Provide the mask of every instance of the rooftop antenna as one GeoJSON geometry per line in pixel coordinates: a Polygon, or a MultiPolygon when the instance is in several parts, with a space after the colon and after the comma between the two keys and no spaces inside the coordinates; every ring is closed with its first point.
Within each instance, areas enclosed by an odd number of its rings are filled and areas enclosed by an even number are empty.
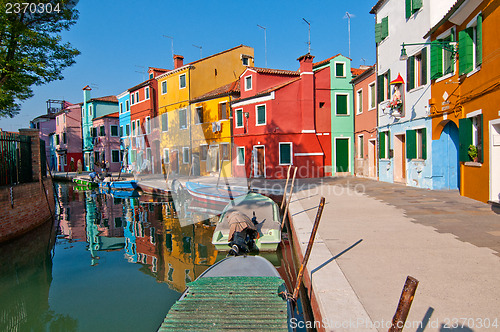
{"type": "Polygon", "coordinates": [[[303,19],[308,25],[308,51],[309,55],[311,51],[311,46],[310,29],[310,24],[304,17],[303,19]]]}
{"type": "Polygon", "coordinates": [[[142,80],[144,81],[145,79],[145,75],[146,69],[145,71],[146,67],[145,66],[135,65],[135,67],[141,68],[144,70],[142,71],[136,71],[134,72],[141,73],[143,78],[142,80]]]}
{"type": "Polygon", "coordinates": [[[163,37],[171,39],[171,43],[172,57],[173,65],[175,68],[174,57],[174,38],[170,36],[164,35],[162,35],[163,37]]]}
{"type": "Polygon", "coordinates": [[[97,83],[90,83],[90,86],[93,90],[98,89],[99,89],[99,87],[97,83]]]}
{"type": "Polygon", "coordinates": [[[348,19],[348,35],[349,53],[349,58],[351,58],[351,50],[350,29],[350,23],[351,17],[355,17],[354,15],[349,13],[350,12],[346,12],[345,16],[343,17],[348,19]]]}
{"type": "Polygon", "coordinates": [[[192,44],[192,46],[198,48],[200,51],[200,60],[202,57],[202,46],[199,46],[192,44]]]}
{"type": "Polygon", "coordinates": [[[365,67],[366,63],[366,59],[362,58],[361,57],[361,61],[363,61],[363,64],[365,67]]]}
{"type": "Polygon", "coordinates": [[[267,48],[266,31],[266,27],[260,26],[262,25],[257,24],[258,27],[264,30],[264,34],[265,48],[265,68],[267,68],[267,48]]]}

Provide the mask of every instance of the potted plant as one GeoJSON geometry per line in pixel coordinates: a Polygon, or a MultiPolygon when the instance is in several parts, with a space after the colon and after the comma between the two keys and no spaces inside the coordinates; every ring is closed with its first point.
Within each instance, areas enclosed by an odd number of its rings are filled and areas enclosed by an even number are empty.
{"type": "Polygon", "coordinates": [[[470,145],[468,149],[468,154],[471,160],[475,161],[473,162],[478,162],[478,150],[476,146],[474,145],[470,145]]]}

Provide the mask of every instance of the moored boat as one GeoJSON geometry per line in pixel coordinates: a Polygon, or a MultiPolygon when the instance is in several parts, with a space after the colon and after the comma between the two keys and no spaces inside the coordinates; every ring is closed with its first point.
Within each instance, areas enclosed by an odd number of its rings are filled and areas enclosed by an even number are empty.
{"type": "Polygon", "coordinates": [[[85,186],[89,188],[96,188],[98,187],[98,183],[91,180],[90,177],[78,176],[80,177],[77,177],[73,178],[72,182],[80,186],[85,186]]]}
{"type": "MultiPolygon", "coordinates": [[[[237,198],[225,207],[220,217],[213,235],[212,242],[218,251],[229,251],[233,245],[235,229],[238,233],[242,229],[241,225],[235,225],[231,220],[231,214],[235,212],[253,219],[255,230],[258,234],[254,240],[254,249],[261,251],[275,251],[281,241],[281,222],[279,208],[273,200],[265,196],[255,193],[251,193],[237,198]]],[[[247,228],[251,229],[253,227],[249,224],[247,228]]]]}
{"type": "Polygon", "coordinates": [[[231,201],[246,194],[247,194],[248,190],[236,189],[220,186],[205,184],[190,182],[186,182],[185,186],[187,190],[193,198],[199,201],[210,204],[217,205],[222,205],[222,208],[231,201]]]}
{"type": "Polygon", "coordinates": [[[112,190],[135,190],[138,188],[137,181],[133,180],[111,180],[107,178],[105,180],[99,183],[100,187],[112,190]]]}

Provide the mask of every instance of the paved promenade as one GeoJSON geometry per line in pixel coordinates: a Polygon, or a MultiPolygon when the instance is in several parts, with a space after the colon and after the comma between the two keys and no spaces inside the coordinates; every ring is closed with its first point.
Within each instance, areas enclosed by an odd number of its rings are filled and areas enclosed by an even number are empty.
{"type": "Polygon", "coordinates": [[[385,331],[394,314],[407,275],[413,276],[420,281],[407,322],[414,325],[404,331],[447,331],[446,327],[458,322],[459,326],[454,331],[500,331],[500,215],[496,214],[489,205],[459,196],[458,192],[425,190],[359,178],[346,177],[342,178],[325,179],[322,184],[316,186],[317,180],[298,180],[290,209],[301,246],[305,251],[320,197],[325,195],[326,205],[308,268],[308,274],[312,283],[312,296],[316,299],[321,318],[328,324],[324,330],[349,331],[377,330],[385,331]],[[479,328],[489,324],[491,329],[479,328]],[[423,321],[423,328],[416,325],[423,321]]]}

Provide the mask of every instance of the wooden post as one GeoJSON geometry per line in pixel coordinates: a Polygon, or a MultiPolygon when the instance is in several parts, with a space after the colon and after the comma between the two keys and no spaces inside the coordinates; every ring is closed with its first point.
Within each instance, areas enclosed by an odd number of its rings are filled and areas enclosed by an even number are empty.
{"type": "Polygon", "coordinates": [[[291,167],[292,167],[291,165],[288,167],[287,178],[283,194],[282,202],[280,208],[282,211],[286,198],[286,191],[288,186],[288,182],[289,182],[291,167]]]}
{"type": "Polygon", "coordinates": [[[319,224],[321,218],[325,203],[325,198],[321,197],[317,213],[311,234],[307,248],[299,270],[295,287],[292,298],[296,301],[304,273],[305,267],[307,264],[310,254],[312,250],[312,246],[314,242],[314,240],[319,224]]]}
{"type": "Polygon", "coordinates": [[[294,184],[297,170],[297,166],[294,170],[293,178],[292,180],[290,192],[288,196],[288,200],[286,206],[283,216],[281,227],[281,229],[283,229],[285,221],[286,216],[287,216],[289,205],[291,201],[293,192],[294,184]]]}
{"type": "Polygon", "coordinates": [[[392,320],[392,327],[387,331],[392,332],[397,332],[402,331],[409,313],[409,312],[419,281],[411,276],[407,276],[406,282],[402,291],[398,306],[395,314],[392,320]]]}

